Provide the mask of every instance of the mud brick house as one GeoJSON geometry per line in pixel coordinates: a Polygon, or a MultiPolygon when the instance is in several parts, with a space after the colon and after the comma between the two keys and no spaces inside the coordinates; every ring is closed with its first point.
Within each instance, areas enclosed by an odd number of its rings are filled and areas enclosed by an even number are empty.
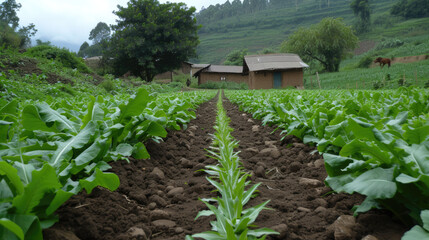
{"type": "Polygon", "coordinates": [[[283,53],[281,54],[252,55],[244,56],[243,67],[235,66],[209,65],[195,72],[194,76],[198,78],[198,85],[210,81],[232,81],[240,83],[244,82],[248,84],[250,89],[260,89],[285,88],[290,86],[298,88],[303,88],[303,69],[309,66],[303,62],[298,55],[294,54],[283,53]]]}
{"type": "Polygon", "coordinates": [[[267,54],[265,55],[249,55],[244,57],[243,68],[243,74],[248,75],[248,83],[250,89],[260,89],[283,88],[291,86],[298,88],[303,88],[303,68],[308,67],[308,65],[303,62],[297,54],[267,54]]]}
{"type": "Polygon", "coordinates": [[[243,74],[243,66],[235,66],[215,65],[209,65],[197,71],[194,76],[198,77],[198,85],[208,82],[221,81],[227,81],[241,83],[243,82],[248,83],[248,76],[243,74]]]}

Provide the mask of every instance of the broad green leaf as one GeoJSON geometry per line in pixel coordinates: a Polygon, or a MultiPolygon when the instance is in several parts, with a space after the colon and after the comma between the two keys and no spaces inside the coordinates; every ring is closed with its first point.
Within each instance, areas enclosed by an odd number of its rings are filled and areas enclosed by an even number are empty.
{"type": "Polygon", "coordinates": [[[423,228],[427,231],[429,231],[429,210],[423,210],[420,214],[421,219],[423,223],[423,228]]]}
{"type": "Polygon", "coordinates": [[[96,140],[91,146],[86,149],[74,159],[77,166],[85,165],[86,164],[95,160],[102,153],[107,151],[108,146],[106,145],[107,141],[107,139],[103,139],[99,140],[96,140]]]}
{"type": "Polygon", "coordinates": [[[135,143],[132,156],[136,159],[146,159],[150,158],[150,156],[144,144],[140,142],[136,144],[135,143]]]}
{"type": "Polygon", "coordinates": [[[18,109],[18,101],[15,99],[13,100],[4,106],[0,109],[0,115],[17,115],[18,109]]]}
{"type": "Polygon", "coordinates": [[[57,111],[52,109],[48,104],[44,103],[37,105],[39,109],[39,113],[42,118],[44,122],[54,122],[56,123],[59,130],[62,131],[66,130],[73,133],[77,133],[78,132],[78,128],[77,124],[71,121],[65,116],[61,114],[57,111]]]}
{"type": "Polygon", "coordinates": [[[48,164],[44,164],[41,170],[34,170],[32,173],[32,181],[24,188],[24,192],[13,200],[13,205],[16,209],[16,212],[20,214],[26,214],[31,213],[33,209],[37,206],[46,193],[54,191],[61,187],[56,174],[55,169],[48,164]]]}
{"type": "Polygon", "coordinates": [[[126,119],[128,119],[133,116],[137,116],[141,114],[146,107],[146,106],[150,99],[149,94],[144,88],[140,88],[134,97],[130,99],[127,105],[121,105],[120,108],[121,112],[120,121],[118,122],[122,122],[126,119]]]}
{"type": "MultiPolygon", "coordinates": [[[[4,218],[0,218],[0,225],[4,227],[6,229],[10,231],[17,236],[20,240],[24,240],[24,234],[20,226],[8,219],[4,218]]],[[[7,239],[5,235],[1,234],[3,231],[0,230],[0,237],[3,239],[7,239]]]]}
{"type": "Polygon", "coordinates": [[[163,126],[155,122],[151,122],[149,126],[146,131],[147,131],[147,134],[153,136],[158,136],[164,138],[167,136],[167,132],[163,126]]]}
{"type": "Polygon", "coordinates": [[[414,226],[411,230],[407,231],[401,239],[402,240],[418,240],[429,239],[429,232],[419,226],[414,226]]]}
{"type": "Polygon", "coordinates": [[[395,194],[397,190],[396,184],[393,180],[393,176],[394,168],[385,169],[380,167],[365,172],[359,176],[349,183],[344,186],[344,190],[349,193],[357,192],[364,195],[374,199],[381,199],[392,198],[395,194]]]}
{"type": "Polygon", "coordinates": [[[16,169],[7,163],[2,161],[0,163],[0,173],[8,185],[12,192],[15,196],[23,193],[24,189],[24,186],[19,177],[17,169],[16,169]]]}
{"type": "Polygon", "coordinates": [[[112,191],[116,190],[119,186],[120,182],[119,183],[119,178],[116,174],[112,173],[105,173],[98,169],[96,169],[94,173],[89,177],[85,179],[83,179],[79,181],[81,186],[86,190],[89,195],[95,187],[100,186],[108,189],[112,191]]]}
{"type": "Polygon", "coordinates": [[[99,121],[103,121],[104,116],[105,114],[103,110],[99,107],[99,103],[97,102],[95,102],[95,98],[91,97],[93,98],[92,100],[88,105],[87,113],[82,120],[82,124],[81,129],[82,129],[91,121],[95,122],[99,121]]]}
{"type": "Polygon", "coordinates": [[[40,130],[40,131],[55,132],[55,129],[52,127],[48,127],[44,121],[42,120],[40,116],[37,108],[33,105],[28,105],[23,109],[22,114],[22,123],[24,128],[31,131],[40,130]]]}
{"type": "Polygon", "coordinates": [[[71,192],[67,192],[61,189],[59,189],[56,193],[54,198],[49,205],[49,206],[46,210],[46,214],[49,215],[53,214],[57,209],[71,197],[76,194],[71,192]]]}
{"type": "Polygon", "coordinates": [[[53,166],[57,166],[62,160],[64,156],[74,149],[79,149],[89,142],[89,141],[95,133],[95,129],[96,127],[94,123],[90,121],[90,123],[75,136],[74,136],[65,142],[61,143],[58,148],[51,160],[50,162],[53,166]]]}

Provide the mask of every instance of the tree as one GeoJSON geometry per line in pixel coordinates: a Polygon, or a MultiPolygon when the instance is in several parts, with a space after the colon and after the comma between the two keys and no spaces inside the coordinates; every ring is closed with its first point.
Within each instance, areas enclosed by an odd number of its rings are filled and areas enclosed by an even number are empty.
{"type": "Polygon", "coordinates": [[[238,49],[240,50],[235,50],[228,54],[223,64],[226,65],[231,65],[242,66],[243,64],[244,56],[248,54],[248,50],[246,49],[238,49]]]}
{"type": "Polygon", "coordinates": [[[97,44],[104,40],[107,40],[110,36],[111,32],[110,28],[107,24],[103,22],[99,22],[94,29],[92,29],[89,36],[89,40],[93,40],[93,44],[97,44]]]}
{"type": "Polygon", "coordinates": [[[283,52],[292,52],[301,56],[306,61],[316,60],[321,63],[326,71],[331,72],[338,71],[341,60],[344,59],[348,51],[352,50],[357,46],[358,40],[350,26],[345,25],[342,19],[325,18],[320,22],[307,28],[301,28],[290,36],[288,40],[282,43],[281,50],[283,52]]]}
{"type": "Polygon", "coordinates": [[[117,75],[121,75],[128,71],[137,76],[141,76],[145,81],[152,81],[156,74],[172,70],[181,66],[182,62],[196,56],[196,47],[199,42],[197,34],[198,24],[197,26],[195,17],[195,7],[188,8],[184,3],[169,3],[162,4],[155,0],[129,0],[127,7],[118,6],[119,10],[114,12],[119,18],[116,25],[112,26],[114,33],[109,43],[108,49],[106,53],[105,59],[113,59],[113,67],[117,75]]]}
{"type": "Polygon", "coordinates": [[[29,24],[29,25],[25,27],[22,27],[16,32],[20,35],[21,39],[20,47],[23,48],[30,47],[31,45],[31,37],[32,37],[37,33],[37,29],[36,29],[34,24],[32,23],[29,24]]]}
{"type": "Polygon", "coordinates": [[[21,4],[15,2],[17,1],[14,0],[7,0],[0,4],[0,21],[5,23],[9,25],[14,31],[19,25],[19,19],[17,15],[17,11],[21,8],[21,4]]]}
{"type": "Polygon", "coordinates": [[[36,45],[39,46],[52,46],[52,43],[49,41],[44,41],[40,39],[37,39],[36,41],[36,45]]]}
{"type": "Polygon", "coordinates": [[[407,19],[411,18],[415,18],[428,17],[429,15],[429,1],[427,0],[400,0],[394,5],[393,6],[391,10],[391,14],[394,15],[403,17],[407,19]]]}
{"type": "Polygon", "coordinates": [[[358,21],[355,27],[358,33],[362,33],[368,31],[369,27],[371,23],[370,18],[370,14],[371,10],[370,9],[369,0],[353,0],[350,5],[356,17],[357,16],[358,17],[358,21]]]}
{"type": "Polygon", "coordinates": [[[85,41],[80,47],[79,51],[78,52],[78,56],[81,57],[88,57],[87,52],[86,54],[86,50],[87,50],[89,46],[88,42],[85,41]]]}

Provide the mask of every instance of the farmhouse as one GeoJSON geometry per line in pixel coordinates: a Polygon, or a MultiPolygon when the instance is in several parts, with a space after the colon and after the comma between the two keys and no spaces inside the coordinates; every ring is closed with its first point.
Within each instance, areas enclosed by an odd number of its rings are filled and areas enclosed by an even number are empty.
{"type": "Polygon", "coordinates": [[[280,54],[252,55],[244,56],[243,67],[235,66],[209,65],[201,69],[193,75],[198,78],[198,85],[210,81],[232,81],[240,83],[244,82],[248,84],[250,89],[264,89],[292,87],[299,88],[303,88],[303,69],[309,66],[303,62],[298,55],[284,53],[280,54]]]}
{"type": "Polygon", "coordinates": [[[221,81],[227,81],[241,83],[243,82],[248,83],[248,76],[243,74],[243,66],[235,66],[215,65],[209,65],[197,71],[194,76],[198,77],[198,85],[208,82],[221,81]]]}

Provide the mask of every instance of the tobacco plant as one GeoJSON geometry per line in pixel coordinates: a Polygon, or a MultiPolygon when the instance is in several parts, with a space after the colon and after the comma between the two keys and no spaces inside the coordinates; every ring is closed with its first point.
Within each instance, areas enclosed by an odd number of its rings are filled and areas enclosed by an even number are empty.
{"type": "Polygon", "coordinates": [[[269,228],[252,229],[253,224],[261,211],[268,208],[265,207],[269,201],[267,201],[256,206],[245,209],[244,207],[255,193],[259,184],[248,187],[251,182],[246,180],[249,175],[241,170],[240,161],[238,156],[238,152],[234,152],[234,148],[238,147],[238,143],[230,134],[232,130],[228,125],[230,121],[222,105],[222,99],[220,95],[217,105],[218,110],[216,119],[215,132],[212,145],[208,151],[211,157],[218,160],[219,164],[214,166],[211,165],[207,166],[205,172],[211,176],[206,178],[216,189],[220,197],[205,199],[200,200],[210,209],[198,212],[196,219],[203,216],[208,216],[215,215],[216,221],[211,221],[212,231],[194,234],[186,239],[201,238],[208,240],[218,240],[222,239],[235,240],[242,240],[246,239],[253,240],[265,239],[268,234],[279,234],[269,228]]]}

